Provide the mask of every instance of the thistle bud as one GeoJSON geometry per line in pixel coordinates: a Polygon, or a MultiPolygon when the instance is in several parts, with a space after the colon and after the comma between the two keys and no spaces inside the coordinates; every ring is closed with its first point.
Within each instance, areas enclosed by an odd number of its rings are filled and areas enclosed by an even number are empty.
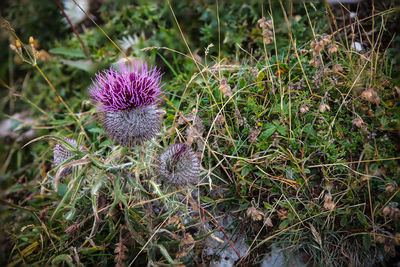
{"type": "Polygon", "coordinates": [[[196,184],[198,181],[200,173],[200,164],[198,159],[195,153],[188,144],[174,144],[167,147],[160,155],[158,160],[158,164],[157,173],[159,177],[170,184],[181,185],[196,184]]]}
{"type": "MultiPolygon", "coordinates": [[[[58,166],[68,159],[74,156],[75,154],[67,150],[62,144],[58,143],[54,146],[53,153],[53,163],[56,168],[58,166]]],[[[60,177],[64,177],[72,173],[72,167],[67,167],[62,171],[60,177]]],[[[70,144],[71,146],[76,148],[77,144],[78,143],[74,140],[68,138],[64,138],[64,141],[70,144]]],[[[82,145],[79,150],[84,151],[84,147],[82,145]]]]}

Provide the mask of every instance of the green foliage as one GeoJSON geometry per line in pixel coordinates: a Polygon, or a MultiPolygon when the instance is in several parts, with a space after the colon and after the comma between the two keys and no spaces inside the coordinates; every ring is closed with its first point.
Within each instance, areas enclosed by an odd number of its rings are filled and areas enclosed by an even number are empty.
{"type": "MultiPolygon", "coordinates": [[[[41,47],[49,51],[49,59],[20,64],[11,52],[1,68],[9,70],[10,76],[2,75],[2,85],[14,84],[2,101],[2,115],[25,111],[34,119],[24,124],[14,118],[13,128],[19,135],[33,128],[38,139],[26,146],[15,140],[0,144],[1,161],[5,163],[1,169],[1,229],[3,233],[0,260],[13,265],[80,265],[177,264],[196,265],[204,260],[203,249],[222,227],[231,241],[244,233],[250,251],[241,261],[250,265],[259,263],[273,244],[309,255],[309,262],[318,265],[358,265],[371,262],[379,252],[388,260],[398,248],[400,227],[398,210],[400,174],[399,163],[400,96],[392,49],[399,44],[396,39],[391,49],[355,52],[344,39],[324,36],[329,32],[328,7],[323,4],[272,1],[261,6],[259,1],[219,3],[204,1],[172,1],[170,9],[166,1],[105,1],[99,10],[100,28],[90,27],[79,34],[90,53],[90,58],[85,54],[77,37],[71,33],[65,34],[60,14],[47,4],[39,8],[52,8],[55,19],[49,32],[33,30],[29,21],[43,29],[39,21],[42,9],[27,18],[20,6],[9,5],[7,18],[13,22],[24,16],[17,35],[27,44],[29,34],[47,43],[41,47]],[[124,53],[160,66],[165,74],[163,78],[165,98],[159,105],[166,111],[161,134],[155,140],[133,149],[114,145],[99,124],[97,110],[89,102],[87,90],[96,71],[109,67],[122,57],[120,51],[110,42],[101,29],[118,45],[124,37],[138,37],[124,53]],[[181,188],[162,183],[155,175],[155,160],[165,146],[178,142],[190,142],[202,160],[202,181],[195,187],[181,188]],[[52,165],[52,146],[57,142],[66,143],[62,137],[73,138],[86,148],[67,147],[76,155],[57,168],[52,165]],[[274,42],[268,44],[258,23],[262,10],[267,20],[273,19],[274,42]],[[67,164],[74,164],[72,174],[65,178],[58,177],[57,171],[67,164]],[[328,38],[323,50],[316,52],[313,43],[328,38]],[[375,92],[380,100],[370,98],[368,90],[375,92]],[[228,217],[234,218],[230,226],[222,222],[228,217]],[[337,47],[337,52],[328,52],[330,45],[337,47]],[[311,63],[316,57],[318,64],[311,63]]],[[[384,22],[392,20],[394,15],[390,12],[377,15],[384,22]]],[[[375,31],[383,30],[385,24],[376,24],[375,31]]],[[[38,4],[29,3],[27,13],[38,4]]]]}

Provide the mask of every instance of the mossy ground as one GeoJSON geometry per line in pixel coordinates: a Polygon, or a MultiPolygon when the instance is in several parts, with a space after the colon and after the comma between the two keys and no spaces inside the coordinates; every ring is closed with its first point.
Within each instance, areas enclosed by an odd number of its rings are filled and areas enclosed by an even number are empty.
{"type": "Polygon", "coordinates": [[[372,16],[340,29],[334,21],[332,8],[325,4],[270,1],[226,2],[178,1],[167,2],[149,1],[105,1],[96,13],[99,26],[77,27],[81,38],[90,54],[88,58],[77,38],[63,22],[55,4],[36,8],[32,2],[26,6],[9,3],[3,15],[11,24],[3,23],[1,83],[6,90],[2,92],[2,114],[6,118],[24,110],[32,120],[14,120],[19,135],[28,129],[35,129],[37,140],[24,147],[28,141],[4,140],[1,146],[1,261],[12,265],[31,265],[57,264],[78,265],[207,264],[219,255],[205,255],[206,239],[222,240],[213,234],[225,228],[222,220],[228,216],[233,219],[230,227],[226,227],[223,242],[231,247],[239,236],[244,236],[248,249],[237,264],[259,264],[274,244],[302,257],[310,265],[360,265],[370,263],[383,264],[398,256],[400,237],[399,185],[400,119],[398,51],[400,40],[390,29],[399,17],[397,8],[389,1],[374,6],[372,16]],[[155,140],[133,148],[120,147],[110,141],[98,121],[97,110],[89,103],[88,89],[95,72],[111,65],[124,56],[108,38],[123,48],[122,38],[138,37],[124,52],[128,56],[144,60],[162,67],[165,95],[159,106],[166,112],[161,133],[155,140]],[[196,187],[170,186],[156,178],[154,160],[167,145],[186,141],[196,150],[202,165],[201,181],[196,187]],[[60,179],[52,163],[52,148],[56,141],[63,143],[63,137],[75,139],[85,150],[72,150],[76,155],[71,160],[74,170],[66,179],[60,179]],[[31,52],[27,37],[31,35],[40,42],[38,49],[44,49],[36,65],[28,56],[31,52]],[[39,26],[43,13],[51,14],[54,22],[43,35],[31,26],[39,26]],[[15,43],[16,36],[26,43],[25,62],[8,46],[15,43]],[[360,41],[364,47],[360,52],[352,48],[353,41],[360,41]]]}

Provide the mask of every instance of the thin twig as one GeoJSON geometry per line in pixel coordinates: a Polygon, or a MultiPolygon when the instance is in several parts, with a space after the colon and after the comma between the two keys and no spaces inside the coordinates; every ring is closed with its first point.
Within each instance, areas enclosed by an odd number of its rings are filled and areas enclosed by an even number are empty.
{"type": "Polygon", "coordinates": [[[217,224],[218,228],[222,231],[225,237],[229,243],[230,245],[237,255],[240,261],[241,257],[239,253],[236,249],[234,245],[227,235],[225,231],[219,223],[211,213],[210,213],[206,210],[200,205],[198,205],[202,211],[204,211],[207,215],[211,217],[213,221],[217,224]]]}
{"type": "Polygon", "coordinates": [[[61,11],[63,15],[66,19],[68,23],[71,27],[71,28],[78,39],[84,51],[84,52],[89,59],[92,59],[89,52],[87,48],[80,37],[77,31],[70,20],[68,16],[65,12],[61,4],[58,0],[54,0],[56,4],[61,11]]]}
{"type": "Polygon", "coordinates": [[[321,164],[317,165],[307,166],[307,168],[311,168],[324,167],[340,165],[344,165],[358,163],[374,162],[383,161],[387,161],[396,160],[400,159],[400,157],[394,157],[390,158],[386,158],[378,159],[367,160],[357,161],[343,162],[327,164],[321,164]]]}

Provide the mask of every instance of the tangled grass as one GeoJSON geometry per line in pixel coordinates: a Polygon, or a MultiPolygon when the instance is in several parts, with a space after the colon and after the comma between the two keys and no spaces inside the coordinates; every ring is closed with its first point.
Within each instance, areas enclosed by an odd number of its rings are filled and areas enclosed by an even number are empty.
{"type": "Polygon", "coordinates": [[[36,130],[37,138],[23,143],[15,141],[1,146],[3,164],[1,181],[2,261],[12,266],[22,264],[31,265],[190,265],[220,262],[224,250],[232,249],[231,262],[240,265],[260,265],[274,246],[310,265],[338,266],[343,265],[385,264],[394,258],[400,242],[399,179],[399,134],[400,124],[398,74],[390,49],[398,43],[382,46],[387,27],[396,15],[396,7],[377,8],[366,21],[372,23],[372,37],[359,21],[338,29],[330,5],[308,3],[252,2],[247,5],[218,3],[208,4],[168,3],[143,2],[123,7],[109,3],[100,9],[102,24],[79,33],[92,58],[85,56],[76,35],[51,45],[49,59],[42,58],[34,38],[26,45],[6,21],[2,23],[12,36],[11,56],[18,65],[17,82],[13,85],[2,81],[2,85],[10,90],[4,96],[3,107],[16,112],[27,108],[34,119],[16,129],[22,133],[27,126],[36,130]],[[164,95],[160,105],[165,111],[161,133],[155,138],[141,145],[123,148],[110,140],[98,119],[97,110],[89,103],[87,90],[96,69],[102,69],[120,59],[121,52],[127,58],[144,58],[163,67],[164,95]],[[157,160],[164,149],[175,143],[184,143],[192,148],[201,163],[200,181],[194,185],[171,184],[157,176],[157,160]],[[121,35],[142,32],[140,39],[123,52],[113,40],[122,39],[121,35]],[[52,145],[61,144],[71,156],[55,167],[52,162],[52,145]],[[357,51],[351,44],[365,37],[363,50],[357,51]],[[65,169],[73,170],[69,176],[62,177],[65,169]],[[64,138],[77,140],[73,147],[64,138]],[[194,22],[194,13],[201,22],[194,22]]]}

